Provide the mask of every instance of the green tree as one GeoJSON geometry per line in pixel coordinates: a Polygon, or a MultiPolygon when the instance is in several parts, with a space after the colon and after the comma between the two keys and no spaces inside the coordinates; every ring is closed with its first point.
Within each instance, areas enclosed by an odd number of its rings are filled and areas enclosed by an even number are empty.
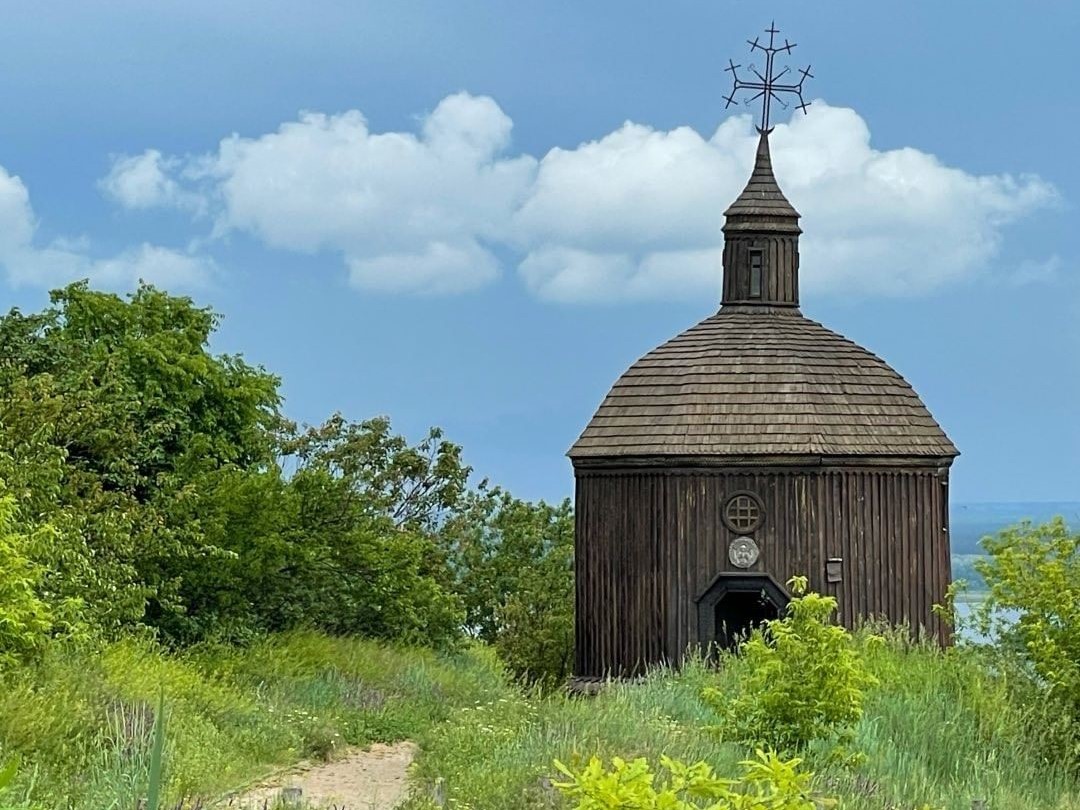
{"type": "Polygon", "coordinates": [[[400,530],[435,531],[462,503],[471,469],[462,463],[460,447],[444,439],[440,429],[434,427],[423,440],[412,447],[404,437],[393,433],[389,419],[381,417],[353,423],[336,413],[322,425],[310,428],[284,442],[283,452],[298,459],[297,481],[312,497],[310,508],[303,518],[307,524],[329,527],[336,523],[351,524],[360,514],[400,530]],[[327,496],[334,500],[334,505],[324,511],[327,496]]]}
{"type": "Polygon", "coordinates": [[[1003,646],[1024,662],[1053,696],[1072,708],[1076,723],[1080,725],[1080,533],[1071,532],[1063,519],[1059,517],[1040,526],[1025,522],[982,540],[989,557],[974,564],[987,585],[990,593],[978,612],[982,631],[998,638],[1003,646]]]}
{"type": "Polygon", "coordinates": [[[352,424],[337,414],[321,426],[309,429],[283,445],[299,463],[288,484],[297,508],[293,535],[304,563],[293,569],[319,616],[319,625],[330,632],[349,632],[435,644],[448,644],[460,636],[463,619],[461,601],[455,593],[446,557],[436,540],[436,531],[459,509],[471,470],[462,463],[460,447],[443,439],[437,428],[415,445],[392,432],[389,420],[382,417],[352,424]]]}
{"type": "Polygon", "coordinates": [[[494,645],[512,670],[530,680],[554,684],[568,676],[572,665],[574,612],[573,552],[574,519],[569,499],[556,506],[519,500],[503,490],[482,485],[468,495],[461,510],[447,522],[440,536],[456,578],[456,587],[464,602],[467,628],[479,638],[494,645]]]}
{"type": "Polygon", "coordinates": [[[225,467],[249,469],[272,465],[276,434],[283,425],[275,377],[235,356],[210,354],[207,343],[219,320],[213,312],[145,285],[125,299],[78,283],[52,293],[50,307],[29,317],[14,309],[0,320],[0,461],[12,489],[20,493],[18,520],[30,525],[48,520],[67,539],[65,558],[48,585],[62,595],[83,597],[96,621],[108,628],[142,620],[158,626],[184,610],[177,596],[187,559],[212,552],[190,506],[207,498],[205,479],[225,467]]]}

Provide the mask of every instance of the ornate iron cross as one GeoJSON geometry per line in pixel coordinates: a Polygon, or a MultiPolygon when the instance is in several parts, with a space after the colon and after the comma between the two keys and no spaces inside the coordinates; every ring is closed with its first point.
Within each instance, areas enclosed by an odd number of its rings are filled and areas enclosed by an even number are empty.
{"type": "Polygon", "coordinates": [[[751,52],[763,51],[766,61],[763,73],[752,64],[747,67],[757,76],[758,81],[745,81],[739,77],[737,70],[743,65],[736,65],[729,58],[729,67],[724,70],[732,74],[734,85],[730,95],[724,98],[726,102],[725,109],[735,102],[735,95],[740,89],[759,91],[743,103],[748,105],[760,98],[762,102],[761,123],[757,130],[761,133],[771,132],[769,125],[772,100],[776,102],[786,109],[788,106],[778,94],[789,93],[797,96],[799,103],[796,108],[805,112],[810,103],[803,100],[802,92],[803,84],[807,78],[813,78],[809,65],[804,69],[799,70],[800,78],[796,84],[782,84],[778,81],[791,70],[786,67],[778,73],[774,74],[776,56],[781,53],[790,54],[796,44],[788,42],[785,37],[783,46],[776,46],[775,37],[779,32],[773,22],[766,31],[770,36],[768,47],[761,44],[758,37],[748,43],[751,47],[751,52]]]}

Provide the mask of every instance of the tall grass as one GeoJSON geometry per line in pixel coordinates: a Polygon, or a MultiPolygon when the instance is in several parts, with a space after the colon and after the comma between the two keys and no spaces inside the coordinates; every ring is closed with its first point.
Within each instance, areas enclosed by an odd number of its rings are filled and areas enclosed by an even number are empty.
{"type": "MultiPolygon", "coordinates": [[[[553,758],[578,766],[592,755],[706,760],[722,774],[735,775],[748,750],[704,729],[721,721],[699,698],[706,684],[732,691],[735,669],[714,670],[693,660],[679,672],[656,670],[640,684],[613,684],[593,699],[524,691],[510,686],[488,649],[478,648],[454,657],[363,641],[300,633],[268,639],[242,649],[206,646],[171,656],[149,641],[129,640],[99,647],[51,649],[39,666],[7,675],[0,684],[0,763],[17,754],[21,763],[15,783],[0,792],[0,810],[134,810],[146,798],[155,762],[162,762],[163,808],[184,797],[218,798],[279,766],[303,757],[332,757],[339,746],[411,738],[422,744],[408,810],[433,807],[433,786],[439,781],[447,806],[464,810],[519,810],[565,807],[549,786],[553,758]],[[162,693],[169,716],[159,757],[154,755],[155,735],[162,730],[162,693]]],[[[880,684],[872,689],[851,749],[866,757],[861,763],[839,762],[824,748],[806,753],[822,789],[853,810],[912,810],[923,807],[968,810],[973,799],[985,799],[992,810],[1080,810],[1080,785],[1051,743],[1068,731],[1054,705],[1022,698],[1023,684],[971,651],[909,645],[896,636],[885,644],[862,647],[880,684]]]]}
{"type": "MultiPolygon", "coordinates": [[[[808,765],[818,773],[818,787],[854,810],[911,810],[924,807],[969,810],[974,799],[984,799],[993,810],[1080,810],[1080,782],[1040,739],[1054,730],[1055,710],[1017,700],[1016,688],[1001,674],[996,675],[974,652],[905,644],[896,637],[883,646],[864,647],[880,685],[872,689],[850,752],[862,752],[864,762],[839,761],[824,748],[807,751],[808,765]]],[[[703,729],[720,721],[698,698],[707,683],[730,689],[730,672],[715,672],[696,661],[677,673],[656,671],[641,684],[612,684],[595,698],[517,696],[456,710],[450,720],[421,735],[422,749],[416,776],[422,788],[406,807],[416,810],[433,806],[424,787],[441,778],[450,806],[472,810],[561,807],[544,780],[553,775],[552,758],[579,764],[591,755],[651,758],[654,764],[662,753],[688,762],[706,760],[722,774],[735,775],[750,751],[703,729]]]]}
{"type": "Polygon", "coordinates": [[[165,694],[169,723],[164,741],[164,807],[182,797],[213,797],[237,788],[279,766],[306,757],[331,757],[338,747],[414,737],[463,706],[511,693],[488,652],[481,649],[450,658],[419,650],[299,632],[263,641],[246,648],[204,647],[172,656],[151,642],[132,639],[105,646],[52,648],[38,667],[8,674],[0,685],[0,762],[17,753],[21,761],[18,778],[0,794],[0,809],[133,810],[148,794],[160,695],[165,694]]]}

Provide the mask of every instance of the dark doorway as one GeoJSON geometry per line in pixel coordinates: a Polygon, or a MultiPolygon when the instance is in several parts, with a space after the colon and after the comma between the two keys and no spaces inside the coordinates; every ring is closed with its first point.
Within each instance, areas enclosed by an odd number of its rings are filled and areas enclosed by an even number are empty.
{"type": "Polygon", "coordinates": [[[725,574],[717,576],[697,598],[698,620],[698,641],[706,650],[719,648],[732,649],[749,634],[752,629],[766,621],[779,617],[789,602],[789,594],[768,574],[725,574]]]}
{"type": "Polygon", "coordinates": [[[769,620],[779,618],[779,608],[763,591],[727,591],[716,604],[714,626],[716,644],[722,648],[732,649],[747,638],[754,628],[769,620]]]}

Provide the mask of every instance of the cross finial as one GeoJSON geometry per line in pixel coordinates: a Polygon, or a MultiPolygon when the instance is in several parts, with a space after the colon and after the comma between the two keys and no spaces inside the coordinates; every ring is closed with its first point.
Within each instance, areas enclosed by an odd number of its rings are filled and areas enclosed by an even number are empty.
{"type": "Polygon", "coordinates": [[[758,91],[744,102],[748,104],[760,99],[762,103],[761,120],[758,131],[764,134],[770,132],[770,121],[771,103],[775,101],[786,109],[787,105],[778,93],[788,93],[796,95],[799,103],[796,108],[806,112],[809,102],[804,101],[802,94],[803,85],[806,79],[813,78],[809,66],[798,71],[800,76],[799,81],[793,84],[783,84],[778,81],[791,70],[786,67],[778,73],[774,73],[776,56],[781,53],[790,54],[796,43],[791,43],[785,38],[782,45],[777,44],[776,37],[779,32],[773,21],[765,31],[769,36],[768,45],[762,44],[757,36],[752,40],[747,40],[752,53],[759,50],[765,54],[765,64],[763,72],[752,64],[747,67],[758,79],[749,81],[741,79],[737,71],[743,65],[737,65],[729,58],[729,65],[724,72],[731,72],[734,84],[730,95],[725,98],[725,108],[734,103],[736,93],[742,89],[758,91]]]}

